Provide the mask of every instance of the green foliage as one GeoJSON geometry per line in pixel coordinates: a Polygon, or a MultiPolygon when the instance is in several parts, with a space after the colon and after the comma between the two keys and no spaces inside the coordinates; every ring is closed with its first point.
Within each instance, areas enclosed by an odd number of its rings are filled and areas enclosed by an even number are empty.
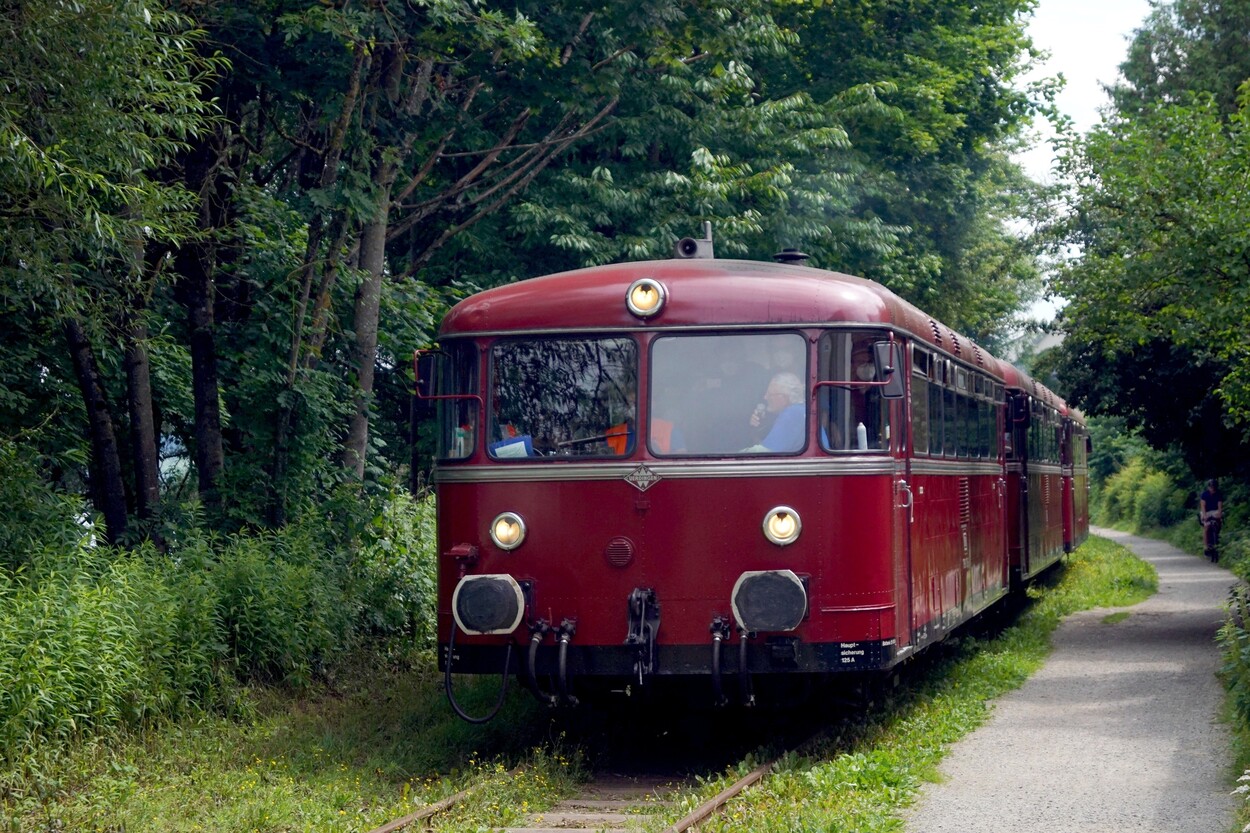
{"type": "Polygon", "coordinates": [[[1213,93],[1222,113],[1229,116],[1238,109],[1238,88],[1250,75],[1250,6],[1243,0],[1174,0],[1154,5],[1145,23],[1135,34],[1126,59],[1120,67],[1124,80],[1110,89],[1116,110],[1128,115],[1135,115],[1162,102],[1176,102],[1196,91],[1213,93]]]}
{"type": "Polygon", "coordinates": [[[1250,593],[1243,584],[1231,589],[1229,608],[1229,617],[1219,631],[1218,638],[1223,651],[1222,675],[1231,695],[1231,705],[1239,727],[1250,726],[1250,593]]]}
{"type": "Polygon", "coordinates": [[[1144,456],[1133,457],[1123,468],[1107,479],[1100,493],[1101,502],[1099,517],[1101,522],[1113,525],[1127,523],[1136,531],[1147,531],[1173,526],[1188,516],[1193,504],[1191,493],[1176,486],[1169,475],[1152,467],[1144,456]]]}
{"type": "Polygon", "coordinates": [[[1134,501],[1134,519],[1138,529],[1171,526],[1181,520],[1186,514],[1187,493],[1174,486],[1168,475],[1162,472],[1150,472],[1142,479],[1134,501]]]}
{"type": "Polygon", "coordinates": [[[79,521],[89,522],[89,516],[82,500],[61,493],[52,488],[39,468],[39,459],[32,448],[0,437],[0,505],[6,508],[0,519],[0,570],[15,571],[31,562],[36,553],[45,550],[73,551],[84,537],[90,534],[89,527],[79,521]]]}
{"type": "Polygon", "coordinates": [[[1127,464],[1129,460],[1144,453],[1147,447],[1145,442],[1136,434],[1125,429],[1124,419],[1116,417],[1090,417],[1088,423],[1093,448],[1089,458],[1090,475],[1096,489],[1127,464]]]}
{"type": "Polygon", "coordinates": [[[223,683],[216,666],[223,656],[215,637],[214,610],[206,601],[202,582],[179,575],[167,564],[150,561],[141,555],[119,558],[110,550],[86,547],[73,554],[39,552],[25,571],[0,573],[0,670],[7,682],[0,694],[0,759],[12,767],[33,751],[155,718],[166,718],[218,704],[223,683]]]}
{"type": "Polygon", "coordinates": [[[1081,256],[1066,265],[1058,282],[1058,293],[1071,300],[1063,319],[1070,336],[1062,347],[1061,378],[1085,408],[1095,414],[1119,414],[1157,449],[1177,444],[1193,471],[1207,475],[1241,473],[1250,461],[1247,427],[1250,414],[1250,366],[1243,346],[1250,272],[1245,261],[1247,194],[1243,184],[1250,167],[1250,143],[1242,84],[1246,77],[1245,26],[1250,10],[1244,2],[1212,3],[1201,0],[1178,0],[1158,6],[1137,35],[1123,68],[1127,81],[1115,89],[1116,112],[1076,146],[1066,166],[1074,185],[1066,241],[1081,248],[1081,256]]]}
{"type": "MultiPolygon", "coordinates": [[[[1023,69],[1027,46],[1020,18],[1026,4],[1007,2],[970,6],[938,1],[909,4],[905,12],[889,1],[851,5],[766,2],[715,4],[697,10],[674,4],[683,28],[673,30],[674,44],[655,43],[657,57],[639,47],[629,56],[647,62],[649,74],[621,79],[621,101],[606,128],[573,150],[559,170],[537,180],[503,220],[456,242],[458,274],[468,257],[487,282],[617,260],[668,255],[675,238],[700,233],[704,219],[712,221],[718,254],[764,259],[783,247],[798,247],[813,256],[813,264],[872,277],[984,342],[1005,335],[1017,310],[1040,288],[1032,244],[1004,230],[1003,219],[1028,211],[1036,191],[1007,160],[1005,150],[1031,113],[1043,106],[1009,83],[1023,69]],[[502,235],[510,241],[511,260],[499,265],[493,240],[502,235]],[[691,47],[699,61],[682,57],[691,47]]],[[[429,275],[438,280],[446,266],[435,260],[429,275]]]]}
{"type": "Polygon", "coordinates": [[[195,57],[196,34],[185,19],[160,7],[137,2],[93,0],[71,3],[41,0],[14,7],[0,17],[0,38],[23,47],[6,49],[0,61],[0,77],[5,78],[0,101],[0,218],[10,254],[2,265],[39,280],[39,266],[105,249],[122,255],[136,238],[173,239],[185,230],[191,197],[184,189],[160,185],[149,174],[168,161],[203,124],[213,105],[199,97],[199,87],[216,63],[195,57]]]}
{"type": "Polygon", "coordinates": [[[432,614],[436,591],[435,569],[437,564],[435,516],[432,498],[416,501],[400,494],[390,494],[370,503],[375,512],[363,525],[359,532],[359,543],[353,559],[354,593],[361,612],[361,623],[372,636],[384,636],[409,635],[422,650],[432,652],[435,647],[435,620],[432,614]]]}
{"type": "MultiPolygon", "coordinates": [[[[148,545],[131,554],[92,545],[80,529],[76,548],[41,546],[30,550],[20,569],[0,569],[0,672],[7,683],[0,690],[0,758],[14,768],[35,749],[55,749],[88,736],[206,711],[234,709],[239,681],[277,682],[299,687],[330,671],[361,636],[415,638],[425,662],[432,653],[433,559],[431,549],[432,505],[392,494],[356,507],[356,531],[306,524],[268,533],[235,535],[224,539],[192,532],[172,542],[165,554],[148,545]]],[[[329,506],[327,517],[343,507],[329,506]]]]}
{"type": "Polygon", "coordinates": [[[335,566],[301,529],[254,536],[235,535],[207,567],[211,574],[217,611],[229,653],[245,677],[268,682],[275,681],[302,684],[328,660],[352,644],[344,636],[350,633],[351,621],[335,566]]]}

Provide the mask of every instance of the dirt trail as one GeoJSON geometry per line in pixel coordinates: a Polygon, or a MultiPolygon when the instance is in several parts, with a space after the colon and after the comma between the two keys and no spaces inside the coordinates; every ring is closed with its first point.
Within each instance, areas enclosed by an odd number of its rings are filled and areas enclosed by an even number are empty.
{"type": "Polygon", "coordinates": [[[1126,620],[1108,621],[1109,610],[1089,611],[1069,617],[1055,633],[1054,650],[1043,668],[1020,688],[997,701],[991,721],[957,744],[940,768],[944,781],[927,786],[906,816],[906,833],[1038,833],[1226,833],[1233,829],[1236,798],[1230,794],[1235,779],[1227,727],[1219,721],[1223,692],[1216,675],[1221,660],[1214,639],[1233,578],[1230,572],[1162,543],[1107,530],[1095,531],[1130,548],[1159,571],[1159,593],[1131,609],[1126,620]]]}

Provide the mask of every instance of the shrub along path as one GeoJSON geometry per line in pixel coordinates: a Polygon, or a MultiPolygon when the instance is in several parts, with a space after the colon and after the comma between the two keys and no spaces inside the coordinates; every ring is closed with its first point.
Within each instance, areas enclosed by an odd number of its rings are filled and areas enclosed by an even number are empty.
{"type": "Polygon", "coordinates": [[[1046,831],[1050,833],[1225,833],[1233,827],[1235,799],[1229,794],[1235,777],[1228,729],[1220,720],[1223,689],[1216,676],[1221,658],[1215,639],[1233,577],[1228,571],[1162,543],[1107,530],[1096,530],[1156,566],[1160,592],[1118,616],[1099,609],[1072,615],[1054,633],[1054,650],[1041,671],[997,703],[990,721],[956,745],[940,767],[944,782],[927,786],[905,820],[907,833],[1046,831]]]}

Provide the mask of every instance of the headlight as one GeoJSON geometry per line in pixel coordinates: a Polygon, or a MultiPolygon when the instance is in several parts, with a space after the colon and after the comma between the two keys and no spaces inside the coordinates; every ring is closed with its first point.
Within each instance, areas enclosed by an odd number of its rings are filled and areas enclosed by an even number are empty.
{"type": "Polygon", "coordinates": [[[517,514],[513,512],[504,512],[497,516],[491,523],[489,533],[494,544],[502,550],[509,551],[517,548],[524,542],[526,535],[526,528],[524,520],[517,514]]]}
{"type": "Polygon", "coordinates": [[[769,511],[766,515],[763,522],[763,532],[768,540],[780,546],[786,546],[796,541],[801,532],[801,519],[795,510],[787,506],[779,506],[769,511]]]}
{"type": "Polygon", "coordinates": [[[633,282],[627,291],[626,301],[628,310],[636,316],[643,318],[651,317],[659,312],[663,307],[666,297],[666,293],[662,284],[652,278],[642,278],[633,282]]]}

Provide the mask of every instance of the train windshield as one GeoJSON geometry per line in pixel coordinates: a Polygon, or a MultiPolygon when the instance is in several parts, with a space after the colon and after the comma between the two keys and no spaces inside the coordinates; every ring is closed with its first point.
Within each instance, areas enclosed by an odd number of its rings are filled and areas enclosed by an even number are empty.
{"type": "Polygon", "coordinates": [[[788,454],[800,452],[807,444],[807,354],[805,337],[797,333],[670,335],[654,339],[652,351],[648,448],[655,455],[689,455],[788,454]]]}
{"type": "Polygon", "coordinates": [[[636,443],[634,428],[636,422],[637,346],[631,338],[546,338],[501,340],[492,347],[487,450],[495,459],[568,457],[573,456],[621,456],[631,453],[636,443]]]}

